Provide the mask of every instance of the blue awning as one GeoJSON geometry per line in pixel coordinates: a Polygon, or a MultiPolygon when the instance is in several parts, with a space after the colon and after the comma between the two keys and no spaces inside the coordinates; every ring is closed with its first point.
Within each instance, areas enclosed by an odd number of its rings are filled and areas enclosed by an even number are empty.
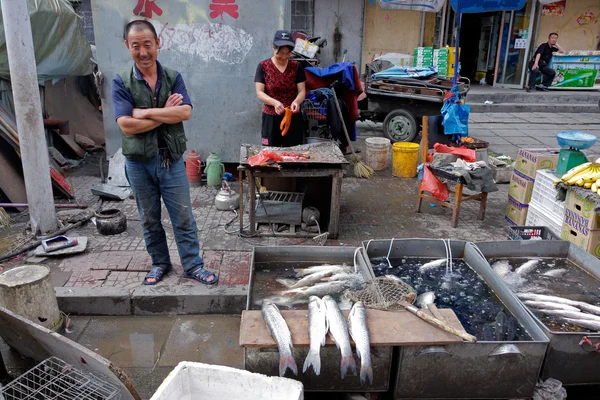
{"type": "Polygon", "coordinates": [[[456,12],[465,13],[477,13],[498,11],[521,10],[525,5],[528,0],[450,0],[451,5],[456,12]]]}

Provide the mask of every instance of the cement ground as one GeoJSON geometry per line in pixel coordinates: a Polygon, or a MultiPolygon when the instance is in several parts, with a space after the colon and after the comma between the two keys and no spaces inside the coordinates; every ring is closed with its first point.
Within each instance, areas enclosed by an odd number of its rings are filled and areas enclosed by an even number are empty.
{"type": "MultiPolygon", "coordinates": [[[[267,245],[316,245],[312,239],[247,238],[237,235],[238,225],[233,213],[217,211],[213,204],[216,190],[203,186],[190,190],[201,243],[201,252],[209,269],[218,273],[220,277],[218,286],[209,288],[183,277],[169,219],[163,208],[163,220],[175,269],[153,288],[140,285],[151,263],[145,248],[139,218],[134,200],[104,202],[103,209],[118,208],[128,217],[127,229],[122,235],[100,236],[92,222],[69,232],[70,236],[88,236],[88,248],[83,254],[29,261],[28,255],[4,263],[4,268],[35,262],[49,266],[65,311],[81,314],[109,313],[115,315],[146,314],[170,312],[187,313],[200,311],[227,312],[237,309],[242,303],[248,280],[252,247],[267,245]],[[195,309],[182,301],[187,296],[204,298],[195,309]],[[162,303],[156,300],[170,295],[172,302],[162,303]]],[[[415,214],[417,180],[392,177],[390,167],[369,180],[354,178],[349,170],[343,180],[340,216],[340,236],[327,241],[326,246],[358,246],[364,240],[384,238],[449,238],[473,241],[498,240],[504,238],[507,225],[503,218],[507,199],[507,185],[498,185],[500,191],[490,194],[485,220],[479,221],[476,217],[478,203],[470,202],[463,204],[458,229],[450,226],[451,210],[424,204],[422,213],[415,214]]],[[[555,133],[565,130],[580,130],[600,136],[600,114],[540,114],[536,113],[502,114],[471,114],[470,135],[490,142],[490,152],[515,157],[519,147],[533,148],[556,147],[555,133]]],[[[87,157],[80,168],[68,171],[76,194],[76,202],[92,205],[98,200],[90,191],[91,185],[101,182],[98,160],[103,154],[97,153],[87,157]]],[[[10,228],[0,232],[0,249],[2,253],[20,246],[27,238],[24,230],[28,217],[24,215],[10,228]]],[[[358,147],[365,157],[364,140],[368,137],[384,135],[380,123],[358,123],[358,147]]],[[[600,143],[588,150],[591,155],[600,155],[600,143]]]]}

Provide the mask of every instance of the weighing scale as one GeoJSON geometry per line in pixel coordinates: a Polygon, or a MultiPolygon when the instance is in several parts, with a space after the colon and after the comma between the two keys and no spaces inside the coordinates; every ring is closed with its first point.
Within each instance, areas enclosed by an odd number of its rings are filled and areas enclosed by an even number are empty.
{"type": "Polygon", "coordinates": [[[593,146],[597,140],[597,137],[591,134],[577,131],[571,131],[569,132],[562,132],[557,135],[557,139],[558,143],[561,148],[559,155],[558,164],[556,170],[556,175],[561,176],[571,169],[589,161],[586,155],[581,151],[587,149],[593,146]]]}

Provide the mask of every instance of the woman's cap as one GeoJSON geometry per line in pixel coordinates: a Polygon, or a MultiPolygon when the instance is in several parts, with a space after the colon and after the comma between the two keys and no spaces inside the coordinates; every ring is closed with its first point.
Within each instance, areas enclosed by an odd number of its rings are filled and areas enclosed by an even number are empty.
{"type": "Polygon", "coordinates": [[[296,46],[292,40],[292,35],[290,31],[284,30],[278,30],[275,34],[273,44],[278,47],[284,46],[288,46],[292,47],[296,46]]]}

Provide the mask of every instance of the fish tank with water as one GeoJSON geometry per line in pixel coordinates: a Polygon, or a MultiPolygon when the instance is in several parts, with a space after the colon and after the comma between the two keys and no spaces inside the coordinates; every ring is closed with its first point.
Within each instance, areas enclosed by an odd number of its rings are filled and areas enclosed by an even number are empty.
{"type": "Polygon", "coordinates": [[[475,337],[480,341],[528,341],[532,340],[527,332],[480,276],[462,259],[437,259],[412,257],[394,258],[379,257],[370,259],[375,276],[393,275],[414,288],[417,294],[416,306],[425,307],[431,300],[439,308],[449,308],[453,310],[467,332],[475,337]]]}

